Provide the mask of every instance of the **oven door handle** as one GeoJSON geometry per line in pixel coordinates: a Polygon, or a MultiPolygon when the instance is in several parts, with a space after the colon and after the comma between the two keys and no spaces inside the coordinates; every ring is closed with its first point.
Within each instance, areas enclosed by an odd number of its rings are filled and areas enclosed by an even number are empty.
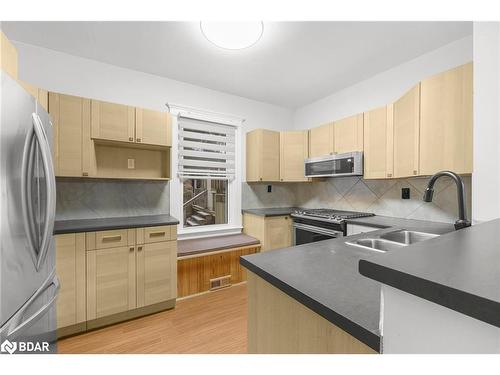
{"type": "Polygon", "coordinates": [[[315,226],[298,223],[294,223],[293,226],[296,229],[300,229],[311,232],[321,234],[338,237],[343,237],[343,232],[339,231],[325,229],[318,227],[315,226]]]}

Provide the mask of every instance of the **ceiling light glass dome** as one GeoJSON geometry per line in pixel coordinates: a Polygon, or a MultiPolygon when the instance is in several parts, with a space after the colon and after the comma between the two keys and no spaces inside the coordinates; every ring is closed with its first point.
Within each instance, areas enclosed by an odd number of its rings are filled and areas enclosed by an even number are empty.
{"type": "Polygon", "coordinates": [[[248,48],[256,44],[262,36],[263,32],[263,22],[214,22],[202,21],[200,24],[200,28],[203,35],[212,43],[221,48],[233,50],[248,48]]]}

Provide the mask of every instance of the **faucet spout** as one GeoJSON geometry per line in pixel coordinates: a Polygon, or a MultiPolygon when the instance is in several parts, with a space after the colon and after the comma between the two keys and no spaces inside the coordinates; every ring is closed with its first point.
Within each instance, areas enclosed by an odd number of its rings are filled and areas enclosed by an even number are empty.
{"type": "Polygon", "coordinates": [[[465,189],[464,184],[460,176],[453,172],[449,171],[442,171],[433,175],[430,179],[427,187],[424,193],[423,200],[426,202],[432,202],[434,190],[434,185],[437,179],[443,176],[447,176],[453,179],[457,187],[457,194],[459,214],[459,219],[455,223],[455,229],[458,230],[467,227],[472,226],[470,222],[467,218],[466,208],[465,189]]]}

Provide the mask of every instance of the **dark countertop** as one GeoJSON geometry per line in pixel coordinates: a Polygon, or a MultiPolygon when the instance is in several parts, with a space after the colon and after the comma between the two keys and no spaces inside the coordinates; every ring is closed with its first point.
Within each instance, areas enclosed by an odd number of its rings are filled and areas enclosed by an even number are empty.
{"type": "Polygon", "coordinates": [[[279,208],[270,208],[248,209],[242,209],[243,214],[244,213],[248,213],[259,216],[271,217],[272,216],[278,216],[289,215],[299,208],[297,207],[281,207],[279,208]]]}
{"type": "MultiPolygon", "coordinates": [[[[339,238],[246,256],[240,258],[241,264],[290,296],[375,350],[379,351],[380,341],[379,325],[380,311],[380,284],[359,274],[358,267],[359,260],[369,260],[378,255],[374,252],[351,246],[345,244],[346,238],[339,238]]],[[[348,240],[380,234],[401,228],[416,230],[428,230],[429,222],[411,220],[412,225],[396,226],[358,235],[350,236],[348,240]]],[[[433,223],[438,225],[431,232],[440,234],[444,230],[453,230],[453,225],[433,223]]],[[[409,224],[403,219],[403,223],[409,224]]]]}
{"type": "Polygon", "coordinates": [[[139,216],[119,217],[105,218],[85,219],[63,220],[56,220],[54,228],[54,234],[76,233],[83,232],[88,232],[130,228],[169,225],[176,225],[180,222],[175,218],[167,214],[163,214],[161,215],[149,215],[139,216]]]}
{"type": "Polygon", "coordinates": [[[454,232],[392,252],[360,260],[359,269],[361,274],[378,281],[498,327],[500,327],[500,237],[500,218],[454,232]]]}

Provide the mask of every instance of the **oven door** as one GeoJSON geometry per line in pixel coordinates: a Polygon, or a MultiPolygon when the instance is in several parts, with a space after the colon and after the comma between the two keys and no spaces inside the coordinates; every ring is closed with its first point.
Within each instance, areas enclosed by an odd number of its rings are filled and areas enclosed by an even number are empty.
{"type": "Polygon", "coordinates": [[[301,223],[293,223],[294,233],[294,245],[298,245],[320,241],[339,237],[343,237],[343,232],[334,230],[301,223]]]}

